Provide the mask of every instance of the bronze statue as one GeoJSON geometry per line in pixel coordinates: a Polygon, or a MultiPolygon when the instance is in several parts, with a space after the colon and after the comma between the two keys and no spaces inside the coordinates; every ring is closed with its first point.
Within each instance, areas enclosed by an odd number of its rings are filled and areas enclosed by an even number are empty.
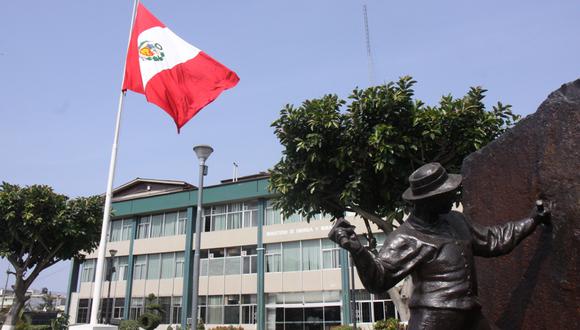
{"type": "Polygon", "coordinates": [[[413,211],[404,223],[388,235],[378,255],[371,253],[359,241],[353,227],[344,218],[336,222],[329,234],[329,238],[351,253],[360,278],[365,288],[373,293],[382,293],[395,285],[407,276],[411,275],[414,287],[409,305],[411,313],[409,324],[409,330],[424,329],[458,330],[473,329],[493,329],[482,313],[478,297],[474,256],[495,257],[509,253],[520,242],[534,231],[539,223],[549,224],[550,212],[548,207],[536,207],[529,218],[490,227],[485,227],[470,222],[462,213],[451,210],[461,183],[461,175],[448,173],[439,163],[429,163],[416,170],[409,177],[410,187],[403,193],[403,198],[413,204],[413,211]]]}

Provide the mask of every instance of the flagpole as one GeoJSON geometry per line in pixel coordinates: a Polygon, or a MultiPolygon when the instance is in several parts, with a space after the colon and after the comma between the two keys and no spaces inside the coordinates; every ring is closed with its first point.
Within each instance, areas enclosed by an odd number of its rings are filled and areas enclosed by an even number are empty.
{"type": "MultiPolygon", "coordinates": [[[[109,227],[112,199],[112,190],[114,178],[116,163],[121,117],[125,93],[122,90],[126,68],[126,60],[123,69],[123,75],[116,119],[115,131],[110,160],[106,194],[103,215],[101,234],[98,250],[98,254],[97,263],[95,271],[95,281],[93,287],[92,306],[91,310],[90,325],[93,326],[99,324],[98,319],[99,309],[101,301],[101,292],[105,261],[108,227],[109,227]]],[[[127,51],[128,51],[137,8],[139,0],[134,0],[131,23],[129,33],[129,39],[127,43],[127,51]]]]}

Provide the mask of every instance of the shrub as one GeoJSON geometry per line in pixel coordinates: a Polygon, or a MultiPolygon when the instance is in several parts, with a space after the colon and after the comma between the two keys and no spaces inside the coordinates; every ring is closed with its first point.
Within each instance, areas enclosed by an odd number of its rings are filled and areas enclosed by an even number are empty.
{"type": "Polygon", "coordinates": [[[68,328],[69,324],[69,316],[68,314],[62,313],[56,318],[52,320],[51,319],[51,323],[50,328],[53,330],[65,330],[68,328]]]}
{"type": "MultiPolygon", "coordinates": [[[[333,326],[329,329],[332,330],[352,330],[352,326],[350,325],[336,325],[338,326],[333,326]]],[[[363,330],[359,327],[356,329],[361,330],[363,330]]]]}
{"type": "Polygon", "coordinates": [[[203,320],[202,319],[198,319],[198,321],[197,325],[196,330],[205,330],[205,325],[203,320]]]}
{"type": "Polygon", "coordinates": [[[213,330],[244,330],[244,328],[240,326],[234,326],[230,325],[228,326],[218,326],[214,328],[210,329],[213,330]]]}
{"type": "Polygon", "coordinates": [[[140,326],[146,330],[154,330],[160,324],[162,319],[160,315],[148,312],[146,313],[145,313],[140,316],[138,321],[140,326]]]}
{"type": "Polygon", "coordinates": [[[399,325],[399,321],[394,318],[390,318],[385,320],[380,320],[376,322],[375,321],[374,328],[376,330],[397,330],[399,325]]]}
{"type": "Polygon", "coordinates": [[[174,330],[172,326],[170,325],[168,325],[166,329],[167,330],[174,330]]]}
{"type": "Polygon", "coordinates": [[[139,322],[135,320],[122,320],[119,325],[119,330],[139,330],[139,326],[140,326],[139,322]]]}

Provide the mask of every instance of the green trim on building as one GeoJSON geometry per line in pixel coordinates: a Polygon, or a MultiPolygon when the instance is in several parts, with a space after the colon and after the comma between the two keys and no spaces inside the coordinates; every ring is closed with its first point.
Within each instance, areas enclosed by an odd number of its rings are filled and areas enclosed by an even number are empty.
{"type": "Polygon", "coordinates": [[[184,251],[184,259],[183,282],[182,300],[181,323],[181,329],[187,329],[187,318],[191,316],[192,300],[192,285],[193,263],[193,257],[192,253],[193,243],[193,238],[194,218],[193,207],[187,207],[186,241],[184,251]]]}
{"type": "MultiPolygon", "coordinates": [[[[197,190],[192,190],[173,193],[112,203],[113,213],[116,218],[138,214],[158,212],[165,210],[184,208],[197,205],[197,190]]],[[[204,187],[203,196],[203,205],[214,204],[239,200],[253,199],[272,195],[268,190],[268,178],[245,182],[237,182],[234,184],[227,184],[214,186],[204,187]]]]}
{"type": "Polygon", "coordinates": [[[265,221],[266,205],[266,199],[260,199],[258,205],[257,242],[257,313],[256,317],[257,321],[257,330],[265,330],[265,320],[266,316],[265,309],[265,294],[264,290],[265,286],[265,270],[264,257],[265,253],[263,243],[263,225],[265,221]]]}
{"type": "Polygon", "coordinates": [[[134,242],[136,235],[136,231],[137,223],[136,219],[132,219],[131,234],[129,249],[126,286],[125,295],[123,314],[123,319],[129,319],[129,314],[131,303],[132,292],[133,280],[133,275],[134,257],[133,253],[134,247],[134,242]]]}
{"type": "Polygon", "coordinates": [[[67,288],[67,295],[65,309],[65,314],[68,315],[70,314],[69,311],[73,292],[77,292],[79,277],[80,263],[75,257],[72,260],[70,273],[69,276],[67,288]]]}
{"type": "Polygon", "coordinates": [[[341,298],[342,306],[342,324],[347,325],[351,324],[351,307],[350,300],[349,269],[349,258],[348,251],[344,249],[340,249],[339,258],[340,258],[341,280],[341,288],[342,294],[341,298]]]}

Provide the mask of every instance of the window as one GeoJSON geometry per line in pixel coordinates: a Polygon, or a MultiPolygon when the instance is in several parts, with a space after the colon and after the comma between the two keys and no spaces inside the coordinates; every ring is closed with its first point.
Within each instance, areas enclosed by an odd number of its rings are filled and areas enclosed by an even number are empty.
{"type": "Polygon", "coordinates": [[[183,277],[184,257],[184,252],[176,252],[175,255],[175,276],[176,278],[181,277],[183,277]]]}
{"type": "Polygon", "coordinates": [[[116,260],[117,263],[115,267],[116,267],[116,273],[113,275],[116,276],[115,280],[119,279],[123,280],[127,280],[128,268],[128,258],[127,256],[123,256],[121,257],[117,257],[116,260]]]}
{"type": "Polygon", "coordinates": [[[282,220],[282,216],[279,210],[275,209],[273,205],[272,201],[268,200],[267,202],[265,218],[265,225],[281,224],[282,220]]]}
{"type": "Polygon", "coordinates": [[[222,275],[224,274],[224,249],[210,249],[209,252],[209,265],[208,274],[209,276],[222,275]]]}
{"type": "Polygon", "coordinates": [[[240,305],[239,307],[240,299],[240,295],[229,295],[225,296],[225,300],[226,306],[224,306],[224,324],[240,324],[240,305]]]}
{"type": "Polygon", "coordinates": [[[150,230],[151,218],[150,216],[140,217],[137,229],[137,239],[141,239],[148,238],[150,234],[150,230]]]}
{"type": "Polygon", "coordinates": [[[143,239],[153,237],[157,237],[179,235],[184,235],[186,231],[187,215],[187,211],[181,210],[182,211],[171,212],[153,215],[148,215],[140,217],[137,226],[137,230],[136,239],[143,239]]]}
{"type": "Polygon", "coordinates": [[[228,206],[227,223],[227,229],[237,229],[242,227],[242,204],[240,203],[236,203],[234,204],[229,204],[228,206]]]}
{"type": "Polygon", "coordinates": [[[207,276],[208,274],[209,261],[208,256],[208,250],[201,250],[200,253],[200,276],[207,276]]]}
{"type": "Polygon", "coordinates": [[[258,209],[258,203],[256,202],[250,202],[248,203],[244,203],[243,208],[244,209],[243,214],[243,227],[245,228],[252,227],[256,227],[257,225],[258,209]]]}
{"type": "Polygon", "coordinates": [[[91,305],[89,299],[80,299],[79,301],[79,305],[77,315],[77,323],[88,323],[89,321],[91,305]]]}
{"type": "Polygon", "coordinates": [[[301,222],[302,220],[302,216],[299,214],[292,214],[292,215],[284,219],[284,223],[292,223],[301,222]]]}
{"type": "Polygon", "coordinates": [[[162,320],[161,321],[162,324],[169,324],[171,320],[170,318],[171,316],[171,297],[159,297],[158,299],[158,303],[162,311],[161,316],[162,320]]]}
{"type": "Polygon", "coordinates": [[[306,271],[311,270],[316,270],[320,269],[320,240],[309,240],[305,241],[302,241],[302,270],[306,271]]]}
{"type": "Polygon", "coordinates": [[[286,242],[282,244],[283,248],[282,250],[283,254],[283,272],[294,271],[300,271],[300,242],[286,242]]]}
{"type": "Polygon", "coordinates": [[[204,232],[208,232],[212,231],[212,219],[211,212],[212,214],[211,208],[206,208],[203,210],[204,228],[204,232]]]}
{"type": "Polygon", "coordinates": [[[181,322],[182,302],[182,297],[173,297],[172,300],[172,316],[171,323],[176,324],[180,324],[181,322]]]}
{"type": "Polygon", "coordinates": [[[176,264],[174,260],[174,253],[165,253],[161,255],[162,260],[161,261],[161,277],[162,279],[173,278],[175,273],[174,268],[176,264]]]}
{"type": "Polygon", "coordinates": [[[147,255],[138,255],[136,256],[135,257],[133,275],[133,279],[138,280],[147,278],[146,277],[147,255]]]}
{"type": "Polygon", "coordinates": [[[159,237],[163,236],[163,214],[159,214],[161,215],[155,215],[151,216],[151,232],[150,237],[159,237]]]}
{"type": "Polygon", "coordinates": [[[81,282],[92,282],[94,281],[95,271],[95,263],[96,259],[88,259],[83,262],[82,272],[81,277],[81,282]]]}
{"type": "Polygon", "coordinates": [[[187,215],[187,211],[179,211],[178,214],[177,234],[178,235],[182,235],[186,234],[187,215]]]}
{"type": "Polygon", "coordinates": [[[165,214],[163,236],[172,236],[176,234],[177,216],[177,212],[173,212],[171,213],[167,213],[165,214]]]}
{"type": "Polygon", "coordinates": [[[129,219],[121,219],[119,220],[113,220],[111,223],[111,227],[110,232],[109,241],[115,241],[130,240],[131,238],[132,228],[133,224],[133,220],[129,219]]]}
{"type": "Polygon", "coordinates": [[[121,237],[122,228],[122,224],[123,220],[115,220],[111,222],[111,226],[110,241],[119,241],[121,237]]]}
{"type": "Polygon", "coordinates": [[[269,244],[265,245],[266,270],[266,272],[281,272],[281,247],[280,243],[275,243],[273,244],[269,244]]]}
{"type": "Polygon", "coordinates": [[[132,227],[133,225],[132,220],[128,219],[124,219],[126,220],[123,220],[123,227],[122,231],[121,240],[129,240],[131,239],[132,227]]]}
{"type": "MultiPolygon", "coordinates": [[[[127,263],[128,259],[127,256],[123,256],[125,257],[117,257],[113,258],[113,267],[115,267],[115,271],[112,275],[111,277],[111,281],[118,281],[119,279],[124,280],[122,281],[127,280],[127,263]]],[[[108,260],[107,259],[107,268],[109,264],[108,260]]]]}
{"type": "Polygon", "coordinates": [[[256,324],[256,295],[242,295],[241,301],[242,305],[241,308],[242,316],[241,324],[256,324]]]}
{"type": "Polygon", "coordinates": [[[255,245],[253,246],[248,246],[242,247],[242,273],[244,274],[248,274],[257,273],[257,249],[255,245]]]}
{"type": "Polygon", "coordinates": [[[135,320],[139,318],[139,317],[143,312],[144,302],[144,298],[140,297],[132,297],[131,302],[130,313],[129,318],[135,320]]]}
{"type": "Polygon", "coordinates": [[[204,209],[204,232],[254,227],[257,226],[257,213],[258,205],[256,201],[250,202],[215,205],[204,209]]]}
{"type": "Polygon", "coordinates": [[[340,260],[339,256],[340,250],[339,246],[335,243],[328,239],[322,239],[322,253],[323,267],[324,269],[339,268],[340,266],[340,260]]]}
{"type": "Polygon", "coordinates": [[[117,319],[121,319],[123,318],[124,310],[124,305],[125,299],[123,298],[115,298],[114,304],[113,317],[113,318],[117,319]]]}
{"type": "Polygon", "coordinates": [[[211,324],[222,324],[223,316],[223,296],[219,295],[220,296],[208,296],[207,303],[207,316],[206,314],[207,321],[204,323],[211,324]]]}
{"type": "Polygon", "coordinates": [[[160,260],[161,255],[159,254],[150,254],[152,255],[148,255],[147,270],[147,279],[159,279],[160,275],[160,260]]]}
{"type": "Polygon", "coordinates": [[[225,275],[233,275],[241,273],[241,261],[242,263],[241,255],[241,251],[240,247],[234,247],[232,248],[226,248],[226,253],[227,257],[225,259],[225,275]]]}
{"type": "Polygon", "coordinates": [[[211,211],[212,225],[211,230],[214,231],[225,230],[227,227],[227,221],[226,223],[227,217],[227,205],[219,205],[221,206],[216,206],[212,207],[211,211]]]}

